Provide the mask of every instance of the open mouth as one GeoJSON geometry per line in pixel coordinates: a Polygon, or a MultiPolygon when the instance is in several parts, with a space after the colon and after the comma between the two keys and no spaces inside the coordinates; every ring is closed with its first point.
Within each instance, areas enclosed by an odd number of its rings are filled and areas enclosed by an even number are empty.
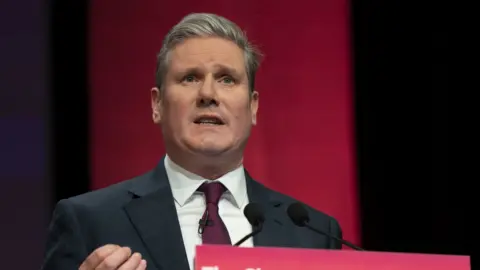
{"type": "Polygon", "coordinates": [[[223,125],[225,124],[221,118],[214,116],[201,116],[197,118],[194,121],[195,124],[206,125],[223,125]]]}

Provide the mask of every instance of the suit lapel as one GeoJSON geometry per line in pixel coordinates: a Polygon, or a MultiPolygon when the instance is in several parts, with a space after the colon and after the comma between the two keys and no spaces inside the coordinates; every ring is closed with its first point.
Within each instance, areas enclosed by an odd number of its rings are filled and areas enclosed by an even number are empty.
{"type": "Polygon", "coordinates": [[[150,179],[133,187],[131,192],[135,194],[136,198],[126,205],[125,209],[138,233],[145,244],[156,266],[160,269],[168,269],[189,270],[188,262],[184,246],[173,197],[169,184],[163,163],[160,163],[152,174],[150,179]]]}
{"type": "Polygon", "coordinates": [[[249,201],[261,204],[263,206],[265,213],[265,222],[262,231],[254,237],[254,245],[257,246],[286,247],[291,246],[293,236],[287,232],[285,224],[286,220],[285,218],[286,214],[284,211],[283,202],[275,198],[275,193],[251,178],[249,174],[245,172],[247,183],[247,189],[249,201]]]}

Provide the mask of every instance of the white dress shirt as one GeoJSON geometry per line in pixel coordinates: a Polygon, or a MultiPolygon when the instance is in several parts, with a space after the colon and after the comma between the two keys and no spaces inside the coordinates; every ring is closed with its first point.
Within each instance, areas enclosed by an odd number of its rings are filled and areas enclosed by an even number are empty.
{"type": "MultiPolygon", "coordinates": [[[[206,204],[204,196],[202,192],[197,191],[201,184],[207,181],[211,181],[189,172],[174,163],[167,155],[164,162],[174,199],[182,235],[189,264],[191,270],[194,269],[193,261],[194,259],[196,246],[202,244],[202,237],[198,232],[199,222],[206,208],[206,204]]],[[[248,204],[248,200],[245,175],[243,166],[240,167],[215,180],[221,182],[227,189],[219,201],[219,214],[226,226],[233,244],[251,232],[252,228],[248,221],[243,214],[244,207],[248,204]]],[[[241,247],[253,247],[253,239],[251,238],[241,245],[241,247]]]]}

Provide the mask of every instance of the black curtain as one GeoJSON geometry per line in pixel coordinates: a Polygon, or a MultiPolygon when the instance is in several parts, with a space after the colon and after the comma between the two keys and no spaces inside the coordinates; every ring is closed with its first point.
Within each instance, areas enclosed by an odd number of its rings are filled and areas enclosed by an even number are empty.
{"type": "Polygon", "coordinates": [[[447,33],[444,20],[433,6],[426,12],[408,1],[361,1],[352,0],[353,18],[352,22],[354,51],[356,116],[363,246],[367,249],[389,251],[458,254],[470,254],[467,241],[465,204],[460,190],[468,186],[468,178],[450,179],[451,164],[448,159],[448,68],[446,60],[448,53],[447,33]]]}
{"type": "Polygon", "coordinates": [[[72,1],[50,0],[50,32],[51,82],[52,82],[51,101],[52,107],[51,118],[52,158],[52,208],[61,199],[80,194],[89,191],[89,146],[88,99],[88,54],[87,50],[88,24],[88,1],[72,1]]]}

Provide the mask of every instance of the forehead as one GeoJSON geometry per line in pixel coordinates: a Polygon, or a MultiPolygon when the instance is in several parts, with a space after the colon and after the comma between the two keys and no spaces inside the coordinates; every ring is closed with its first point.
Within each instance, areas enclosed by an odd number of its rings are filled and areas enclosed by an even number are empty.
{"type": "Polygon", "coordinates": [[[170,53],[170,69],[173,71],[180,71],[184,69],[197,67],[209,69],[218,66],[218,65],[227,66],[236,70],[239,72],[245,72],[245,66],[243,50],[231,41],[216,37],[200,37],[196,38],[190,38],[177,45],[170,53]]]}

